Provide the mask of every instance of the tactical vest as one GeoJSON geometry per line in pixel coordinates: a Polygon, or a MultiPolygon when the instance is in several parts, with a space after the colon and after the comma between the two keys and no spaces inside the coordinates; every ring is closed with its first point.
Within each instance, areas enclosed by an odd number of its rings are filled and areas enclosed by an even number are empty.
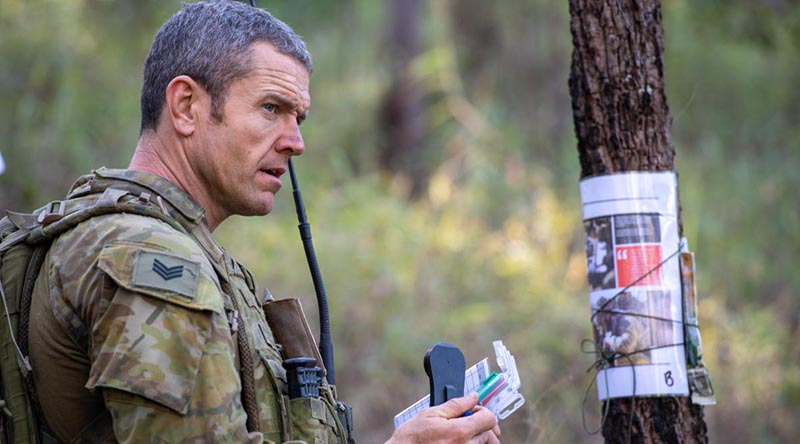
{"type": "MultiPolygon", "coordinates": [[[[226,254],[227,265],[214,260],[208,253],[208,239],[200,239],[190,232],[203,218],[170,211],[162,198],[137,180],[138,174],[132,171],[101,169],[78,179],[65,200],[52,202],[30,214],[9,212],[0,222],[0,298],[0,359],[0,443],[57,443],[50,435],[38,409],[28,361],[27,338],[29,312],[34,285],[49,247],[57,237],[92,217],[117,213],[126,213],[156,218],[193,237],[205,252],[220,278],[221,290],[226,296],[225,303],[226,311],[238,312],[237,291],[231,288],[228,277],[220,275],[235,269],[243,274],[246,288],[254,297],[255,287],[252,275],[226,254]]],[[[317,398],[304,397],[292,399],[284,393],[280,393],[281,436],[264,438],[313,444],[352,443],[352,419],[349,408],[336,400],[335,388],[323,383],[317,398]]],[[[242,401],[248,416],[248,429],[253,430],[257,416],[252,369],[240,368],[243,392],[242,401]]],[[[113,433],[110,415],[106,415],[88,426],[75,441],[82,443],[100,442],[113,433]]],[[[296,319],[286,320],[277,307],[288,305],[265,300],[270,326],[274,322],[297,328],[296,319]]],[[[313,340],[303,317],[300,331],[309,335],[304,337],[293,332],[285,337],[301,337],[305,344],[313,340]]],[[[239,335],[239,353],[249,351],[239,335]]],[[[278,368],[269,370],[272,378],[277,379],[278,368]]],[[[282,383],[275,379],[276,388],[282,383]]]]}

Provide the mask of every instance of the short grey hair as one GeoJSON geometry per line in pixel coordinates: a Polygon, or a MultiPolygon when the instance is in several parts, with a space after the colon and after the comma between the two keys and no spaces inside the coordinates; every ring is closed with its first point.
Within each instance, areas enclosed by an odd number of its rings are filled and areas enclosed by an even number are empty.
{"type": "Polygon", "coordinates": [[[313,69],[311,57],[302,39],[287,25],[264,10],[231,0],[216,0],[186,4],[163,25],[156,36],[144,65],[144,77],[141,95],[141,131],[156,128],[165,100],[167,85],[177,76],[186,75],[198,82],[209,92],[212,102],[212,117],[222,121],[221,111],[227,89],[232,82],[248,74],[252,68],[248,50],[251,44],[257,41],[269,42],[279,51],[296,59],[311,73],[313,69]]]}

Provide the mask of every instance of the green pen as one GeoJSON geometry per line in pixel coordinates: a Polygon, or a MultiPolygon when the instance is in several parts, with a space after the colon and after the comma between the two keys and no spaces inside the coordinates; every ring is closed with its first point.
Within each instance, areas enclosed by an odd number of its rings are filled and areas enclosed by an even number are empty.
{"type": "Polygon", "coordinates": [[[477,390],[479,397],[479,403],[482,403],[488,394],[493,390],[497,383],[499,379],[499,374],[496,372],[492,372],[489,376],[480,386],[477,390]]]}

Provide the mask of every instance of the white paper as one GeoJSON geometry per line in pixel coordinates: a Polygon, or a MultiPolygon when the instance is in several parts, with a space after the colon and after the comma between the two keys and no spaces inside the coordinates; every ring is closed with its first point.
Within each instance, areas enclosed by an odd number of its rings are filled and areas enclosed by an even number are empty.
{"type": "Polygon", "coordinates": [[[598,372],[597,382],[600,399],[635,396],[689,395],[683,342],[681,285],[678,254],[677,195],[676,176],[671,172],[632,172],[593,177],[583,180],[580,185],[586,238],[587,267],[596,349],[607,354],[618,353],[626,356],[612,360],[609,367],[598,372]],[[604,304],[604,312],[595,313],[604,304]]]}

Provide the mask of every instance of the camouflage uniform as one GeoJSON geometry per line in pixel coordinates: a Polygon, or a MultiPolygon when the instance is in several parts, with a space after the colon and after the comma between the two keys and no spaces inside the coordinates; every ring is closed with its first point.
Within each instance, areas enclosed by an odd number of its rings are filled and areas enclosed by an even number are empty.
{"type": "Polygon", "coordinates": [[[340,442],[335,418],[329,408],[307,403],[321,427],[315,431],[300,430],[309,425],[294,420],[287,393],[280,346],[275,341],[256,294],[252,274],[231,258],[214,240],[203,218],[204,210],[179,187],[157,176],[132,171],[99,169],[93,179],[118,180],[130,197],[157,201],[164,212],[179,221],[187,233],[183,233],[163,221],[139,215],[115,214],[93,217],[58,238],[51,247],[35,286],[31,311],[30,348],[36,390],[46,422],[58,439],[69,443],[84,428],[112,414],[114,435],[104,442],[234,443],[277,442],[300,438],[312,443],[340,442]],[[250,344],[260,432],[247,432],[236,336],[245,332],[250,344]]]}

